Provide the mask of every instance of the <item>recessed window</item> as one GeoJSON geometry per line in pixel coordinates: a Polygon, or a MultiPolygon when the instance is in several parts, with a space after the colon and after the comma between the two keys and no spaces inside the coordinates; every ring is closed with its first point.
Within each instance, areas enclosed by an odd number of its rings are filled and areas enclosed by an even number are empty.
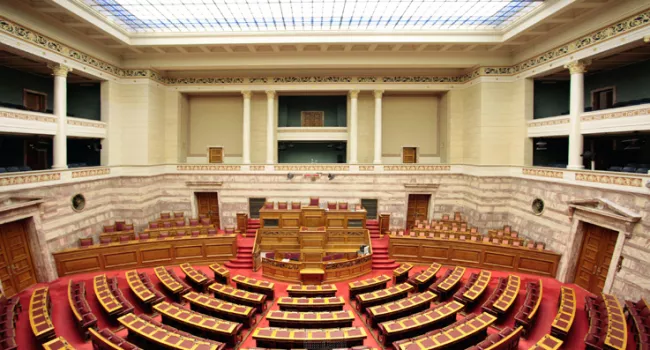
{"type": "Polygon", "coordinates": [[[597,110],[612,108],[615,102],[615,87],[608,87],[601,89],[591,91],[592,99],[592,108],[594,111],[597,110]]]}
{"type": "Polygon", "coordinates": [[[45,112],[47,108],[47,94],[41,92],[25,89],[23,91],[23,104],[26,109],[39,112],[45,112]]]}
{"type": "Polygon", "coordinates": [[[263,206],[266,201],[266,198],[249,198],[249,212],[250,218],[259,218],[259,214],[260,210],[263,206]]]}
{"type": "Polygon", "coordinates": [[[403,147],[403,154],[402,152],[403,158],[403,163],[407,164],[412,163],[417,163],[417,151],[416,147],[403,147]]]}
{"type": "Polygon", "coordinates": [[[540,215],[543,213],[545,206],[545,204],[543,200],[539,198],[537,198],[533,200],[532,205],[532,210],[535,215],[540,215]]]}
{"type": "Polygon", "coordinates": [[[367,212],[367,218],[370,219],[376,219],[377,217],[377,213],[378,203],[377,199],[361,199],[361,205],[367,212]]]}
{"type": "Polygon", "coordinates": [[[221,147],[210,147],[208,152],[209,162],[210,163],[223,163],[223,148],[221,147]]]}
{"type": "Polygon", "coordinates": [[[73,196],[71,200],[72,209],[78,212],[82,211],[85,207],[86,202],[85,197],[81,194],[77,194],[73,196]]]}

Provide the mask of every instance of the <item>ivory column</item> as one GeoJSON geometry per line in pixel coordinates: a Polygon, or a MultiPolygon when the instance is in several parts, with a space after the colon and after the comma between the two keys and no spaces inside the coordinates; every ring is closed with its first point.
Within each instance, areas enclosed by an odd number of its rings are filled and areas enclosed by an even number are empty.
{"type": "Polygon", "coordinates": [[[349,140],[348,147],[350,156],[349,157],[349,164],[358,164],[357,140],[358,134],[357,130],[358,118],[358,98],[359,90],[353,90],[349,92],[351,99],[350,106],[351,110],[350,117],[349,136],[349,140]]]}
{"type": "Polygon", "coordinates": [[[275,128],[274,117],[275,95],[275,91],[266,91],[267,97],[267,138],[266,161],[267,164],[274,164],[274,152],[275,148],[274,141],[274,132],[275,128]]]}
{"type": "Polygon", "coordinates": [[[242,91],[243,99],[243,140],[242,153],[243,151],[242,162],[244,164],[250,164],[250,136],[251,104],[251,91],[242,91]]]}
{"type": "Polygon", "coordinates": [[[581,126],[580,117],[584,110],[584,73],[589,62],[578,60],[564,66],[570,70],[571,75],[570,88],[570,119],[569,142],[569,152],[567,169],[578,170],[584,168],[582,155],[583,151],[583,143],[584,139],[581,133],[581,126]]]}
{"type": "Polygon", "coordinates": [[[65,65],[59,65],[51,64],[47,66],[52,70],[54,78],[54,114],[57,118],[57,131],[54,136],[53,149],[53,169],[67,169],[67,74],[73,70],[65,65]]]}
{"type": "Polygon", "coordinates": [[[374,133],[374,164],[382,164],[382,100],[383,90],[374,90],[375,106],[375,113],[374,124],[375,128],[374,133]]]}

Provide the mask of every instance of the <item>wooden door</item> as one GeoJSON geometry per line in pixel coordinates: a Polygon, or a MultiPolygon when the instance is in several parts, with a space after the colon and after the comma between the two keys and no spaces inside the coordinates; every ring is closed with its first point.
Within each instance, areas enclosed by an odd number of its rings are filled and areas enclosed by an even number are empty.
{"type": "Polygon", "coordinates": [[[403,163],[417,163],[416,147],[403,147],[403,163]]]}
{"type": "Polygon", "coordinates": [[[216,192],[210,192],[208,193],[196,193],[198,212],[199,215],[205,215],[210,218],[212,223],[217,230],[220,226],[219,210],[218,195],[216,192]]]}
{"type": "Polygon", "coordinates": [[[427,220],[428,215],[429,203],[431,195],[429,194],[410,194],[408,200],[407,223],[407,228],[413,227],[415,220],[427,220]]]}
{"type": "Polygon", "coordinates": [[[578,260],[574,282],[588,291],[594,293],[602,293],[612,257],[618,234],[617,232],[601,227],[585,223],[584,226],[584,236],[580,256],[578,260]]]}
{"type": "Polygon", "coordinates": [[[221,147],[210,147],[209,150],[209,156],[208,154],[209,159],[209,163],[223,163],[223,148],[221,147]]]}
{"type": "Polygon", "coordinates": [[[36,277],[34,268],[32,262],[24,221],[14,222],[0,225],[0,279],[5,295],[9,297],[14,295],[36,283],[36,277]]]}

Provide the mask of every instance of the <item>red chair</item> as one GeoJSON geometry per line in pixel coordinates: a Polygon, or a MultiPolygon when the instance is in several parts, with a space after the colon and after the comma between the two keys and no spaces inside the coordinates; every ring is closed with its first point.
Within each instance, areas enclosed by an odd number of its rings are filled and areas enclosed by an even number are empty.
{"type": "Polygon", "coordinates": [[[507,225],[505,225],[503,231],[504,232],[507,234],[509,234],[511,231],[511,226],[507,225]]]}
{"type": "Polygon", "coordinates": [[[110,244],[112,241],[113,240],[109,237],[101,237],[100,240],[100,244],[103,245],[110,244]]]}
{"type": "Polygon", "coordinates": [[[442,217],[442,221],[449,221],[449,216],[448,214],[444,214],[442,217]]]}
{"type": "Polygon", "coordinates": [[[189,226],[194,226],[192,227],[199,226],[199,219],[190,219],[189,222],[189,226]]]}
{"type": "Polygon", "coordinates": [[[202,226],[207,226],[211,224],[211,222],[210,218],[204,217],[205,218],[200,218],[200,222],[202,226]]]}
{"type": "Polygon", "coordinates": [[[454,215],[454,221],[461,221],[461,213],[459,212],[455,212],[454,215]]]}
{"type": "Polygon", "coordinates": [[[159,233],[158,238],[159,239],[164,239],[169,237],[169,232],[167,231],[163,231],[159,233]]]}
{"type": "Polygon", "coordinates": [[[346,202],[339,202],[338,205],[338,209],[341,210],[348,210],[348,203],[346,202]]]}
{"type": "Polygon", "coordinates": [[[319,198],[317,197],[310,197],[309,206],[317,206],[315,207],[319,206],[319,198]]]}
{"type": "Polygon", "coordinates": [[[478,229],[477,227],[473,227],[470,229],[470,233],[478,233],[478,229]]]}
{"type": "Polygon", "coordinates": [[[536,243],[536,246],[535,246],[537,250],[539,250],[543,251],[545,248],[545,243],[541,242],[536,243]]]}
{"type": "Polygon", "coordinates": [[[124,235],[119,237],[119,242],[122,243],[129,242],[130,240],[130,236],[126,235],[124,235]]]}
{"type": "Polygon", "coordinates": [[[285,210],[289,207],[288,206],[287,202],[278,202],[278,209],[285,210]]]}
{"type": "Polygon", "coordinates": [[[127,224],[124,226],[124,230],[127,231],[133,231],[134,229],[134,225],[132,224],[127,224]]]}
{"type": "Polygon", "coordinates": [[[301,209],[301,203],[299,202],[292,202],[291,205],[291,209],[293,210],[297,210],[301,209]]]}
{"type": "Polygon", "coordinates": [[[516,241],[513,241],[512,245],[516,247],[517,247],[521,246],[521,242],[518,240],[514,240],[516,241]]]}
{"type": "Polygon", "coordinates": [[[499,239],[497,238],[493,238],[492,241],[493,244],[499,244],[499,239]]]}
{"type": "Polygon", "coordinates": [[[510,236],[513,238],[518,238],[518,232],[516,231],[512,231],[514,232],[511,232],[510,236]]]}
{"type": "Polygon", "coordinates": [[[336,202],[328,202],[327,204],[327,208],[330,210],[336,210],[337,208],[336,202]]]}
{"type": "Polygon", "coordinates": [[[160,214],[161,219],[170,219],[171,217],[171,213],[167,212],[164,212],[160,214]]]}
{"type": "Polygon", "coordinates": [[[191,232],[191,236],[194,237],[198,237],[200,235],[200,231],[198,230],[192,230],[191,232]]]}
{"type": "Polygon", "coordinates": [[[274,209],[274,202],[265,202],[264,207],[264,209],[268,209],[270,210],[274,209]]]}
{"type": "Polygon", "coordinates": [[[156,222],[150,222],[149,224],[149,228],[154,229],[155,229],[159,228],[159,224],[156,222]]]}
{"type": "Polygon", "coordinates": [[[87,247],[93,245],[93,238],[91,237],[87,237],[89,238],[80,238],[79,241],[79,246],[82,247],[87,247]]]}
{"type": "Polygon", "coordinates": [[[125,225],[126,225],[125,221],[115,221],[115,227],[117,231],[122,231],[126,230],[125,225]]]}
{"type": "Polygon", "coordinates": [[[474,235],[473,234],[470,238],[470,240],[475,242],[478,241],[478,237],[474,235]]]}
{"type": "Polygon", "coordinates": [[[184,213],[182,212],[174,212],[174,218],[184,218],[184,213]]]}
{"type": "Polygon", "coordinates": [[[490,238],[486,236],[482,238],[482,242],[484,243],[488,243],[490,242],[490,238]]]}
{"type": "Polygon", "coordinates": [[[150,237],[149,233],[140,233],[138,236],[139,239],[141,240],[145,240],[150,238],[150,237]]]}
{"type": "Polygon", "coordinates": [[[115,226],[113,225],[105,225],[104,228],[104,232],[109,233],[115,232],[115,226]]]}
{"type": "Polygon", "coordinates": [[[217,230],[213,228],[211,228],[207,230],[207,235],[209,236],[213,236],[217,235],[217,230]]]}
{"type": "Polygon", "coordinates": [[[163,223],[163,227],[166,228],[171,228],[172,226],[171,222],[166,221],[166,222],[163,223]]]}
{"type": "Polygon", "coordinates": [[[225,229],[225,233],[228,234],[233,234],[234,232],[234,227],[226,227],[225,229]]]}
{"type": "Polygon", "coordinates": [[[184,230],[183,230],[176,231],[176,235],[175,233],[176,238],[181,238],[186,236],[186,231],[184,230]]]}
{"type": "Polygon", "coordinates": [[[185,220],[179,220],[175,222],[175,226],[178,227],[184,227],[186,224],[185,220]]]}

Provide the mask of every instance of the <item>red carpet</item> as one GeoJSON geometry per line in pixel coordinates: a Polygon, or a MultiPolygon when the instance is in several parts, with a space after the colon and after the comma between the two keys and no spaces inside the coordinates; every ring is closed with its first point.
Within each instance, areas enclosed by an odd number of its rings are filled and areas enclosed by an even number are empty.
{"type": "MultiPolygon", "coordinates": [[[[79,332],[74,325],[73,317],[67,301],[67,284],[70,277],[64,277],[50,284],[50,293],[52,301],[52,316],[57,336],[62,336],[78,349],[92,349],[91,342],[84,342],[79,332]]],[[[536,323],[527,339],[522,338],[519,349],[527,349],[544,335],[550,332],[550,325],[557,312],[559,289],[562,284],[551,278],[542,278],[543,284],[543,301],[537,317],[536,323]]],[[[588,327],[588,322],[584,309],[584,298],[588,293],[577,286],[571,285],[575,289],[578,302],[578,308],[575,321],[569,337],[563,348],[568,349],[584,349],[583,339],[588,327]]],[[[20,293],[21,302],[23,306],[23,311],[20,315],[17,325],[17,341],[20,349],[40,349],[34,339],[29,324],[28,313],[29,300],[33,289],[43,284],[28,289],[20,293]]],[[[83,280],[86,284],[87,296],[90,307],[98,318],[99,328],[110,326],[94,295],[92,287],[92,278],[99,273],[88,273],[74,276],[75,281],[83,280]]],[[[528,280],[540,278],[533,275],[519,274],[522,279],[522,287],[518,298],[506,320],[496,326],[501,327],[514,325],[514,315],[525,299],[525,284],[528,280]]],[[[106,271],[107,276],[118,276],[120,289],[136,308],[136,313],[142,313],[143,311],[132,295],[124,278],[124,271],[106,271]]],[[[498,277],[508,276],[507,272],[493,271],[491,284],[480,302],[468,312],[480,312],[480,306],[492,291],[498,277]]],[[[257,278],[262,278],[261,271],[253,272],[248,269],[231,269],[231,277],[240,274],[257,278]]],[[[246,348],[255,346],[255,342],[249,334],[250,330],[244,330],[244,339],[240,346],[246,348]]],[[[287,295],[286,290],[288,283],[276,282],[276,293],[278,297],[287,295]]],[[[366,346],[381,348],[375,339],[376,331],[373,330],[365,342],[366,346]]],[[[336,283],[338,290],[338,294],[347,298],[348,292],[347,282],[336,283]]],[[[374,271],[363,278],[386,274],[391,275],[391,271],[374,271]]],[[[151,268],[138,270],[147,272],[156,284],[157,279],[151,268]]],[[[628,335],[628,349],[633,350],[635,346],[632,335],[628,335]]],[[[368,327],[357,317],[354,326],[364,326],[369,331],[368,327]]],[[[212,272],[205,266],[196,266],[211,276],[212,272]]],[[[411,273],[419,272],[425,268],[424,266],[415,266],[411,273]]],[[[477,269],[467,269],[464,278],[464,282],[472,271],[476,273],[477,269]]],[[[258,323],[262,326],[268,326],[268,322],[264,319],[258,323]]],[[[175,269],[179,276],[185,276],[177,266],[175,269]]],[[[273,304],[269,309],[279,309],[273,300],[273,304]]],[[[445,272],[446,268],[442,268],[438,275],[439,277],[445,272]]],[[[121,330],[118,334],[126,336],[126,330],[121,330]]],[[[348,301],[345,309],[352,309],[348,301]]],[[[496,332],[496,329],[491,329],[489,333],[496,332]]]]}

